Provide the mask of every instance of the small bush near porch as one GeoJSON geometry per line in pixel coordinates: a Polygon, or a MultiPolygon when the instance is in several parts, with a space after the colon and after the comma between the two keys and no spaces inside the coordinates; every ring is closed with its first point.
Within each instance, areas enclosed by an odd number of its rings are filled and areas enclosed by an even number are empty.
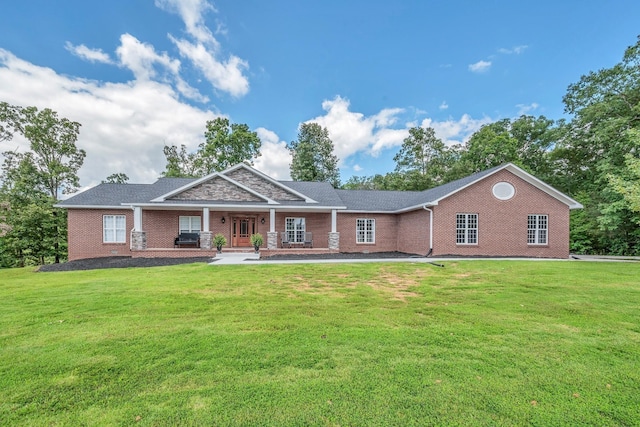
{"type": "Polygon", "coordinates": [[[35,274],[29,269],[3,270],[0,288],[0,417],[3,425],[268,425],[636,425],[640,417],[640,265],[619,263],[450,261],[441,269],[428,264],[394,263],[367,264],[211,266],[200,264],[166,267],[35,274]]]}

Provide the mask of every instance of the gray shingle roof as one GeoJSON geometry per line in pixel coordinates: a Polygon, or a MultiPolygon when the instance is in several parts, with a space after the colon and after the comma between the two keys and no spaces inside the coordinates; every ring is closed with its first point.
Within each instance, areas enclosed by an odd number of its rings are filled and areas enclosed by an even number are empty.
{"type": "MultiPolygon", "coordinates": [[[[431,189],[419,192],[415,191],[340,190],[336,190],[327,182],[312,182],[278,181],[283,185],[316,201],[318,203],[307,203],[303,201],[279,201],[281,206],[287,206],[345,208],[353,211],[376,212],[396,212],[420,207],[437,201],[505,167],[501,165],[431,189]]],[[[59,203],[59,207],[70,207],[119,206],[124,203],[129,204],[148,204],[153,200],[172,191],[187,185],[196,180],[187,178],[161,178],[153,184],[101,184],[59,203]]],[[[215,202],[220,205],[275,206],[262,202],[215,202]]],[[[197,201],[166,201],[153,203],[158,205],[185,204],[203,204],[197,201]]]]}

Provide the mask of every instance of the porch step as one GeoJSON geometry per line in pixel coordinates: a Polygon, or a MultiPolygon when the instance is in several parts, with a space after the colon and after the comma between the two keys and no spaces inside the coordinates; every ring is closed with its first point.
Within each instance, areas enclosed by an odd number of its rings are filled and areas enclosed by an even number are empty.
{"type": "Polygon", "coordinates": [[[260,259],[260,254],[253,251],[249,252],[226,252],[216,253],[216,263],[220,263],[226,260],[230,262],[235,262],[243,260],[256,260],[260,259]]]}

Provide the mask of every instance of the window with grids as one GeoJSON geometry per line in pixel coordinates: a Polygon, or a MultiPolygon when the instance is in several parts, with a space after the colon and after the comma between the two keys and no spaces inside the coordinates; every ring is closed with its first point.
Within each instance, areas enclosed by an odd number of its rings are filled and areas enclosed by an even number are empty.
{"type": "Polygon", "coordinates": [[[294,217],[286,217],[285,230],[288,235],[289,241],[293,243],[304,243],[305,233],[306,229],[305,218],[301,217],[296,218],[294,217]]]}
{"type": "Polygon", "coordinates": [[[199,233],[201,230],[201,216],[179,216],[179,233],[199,233]]]}
{"type": "Polygon", "coordinates": [[[125,215],[103,215],[103,243],[126,243],[126,219],[125,215]]]}
{"type": "Polygon", "coordinates": [[[548,215],[540,215],[534,214],[532,215],[528,215],[528,229],[527,236],[528,244],[547,244],[548,238],[548,215]]]}
{"type": "Polygon", "coordinates": [[[478,214],[466,213],[458,213],[456,216],[456,244],[478,244],[478,214]]]}
{"type": "Polygon", "coordinates": [[[375,219],[369,219],[363,218],[361,219],[356,219],[356,243],[375,243],[375,219]]]}

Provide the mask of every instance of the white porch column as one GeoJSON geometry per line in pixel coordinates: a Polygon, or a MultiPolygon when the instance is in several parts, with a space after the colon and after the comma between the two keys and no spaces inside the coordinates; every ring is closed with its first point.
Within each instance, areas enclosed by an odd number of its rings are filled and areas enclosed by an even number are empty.
{"type": "Polygon", "coordinates": [[[328,237],[328,246],[330,250],[339,251],[339,234],[337,231],[337,210],[333,209],[331,212],[331,231],[328,237]]]}
{"type": "Polygon", "coordinates": [[[337,232],[337,210],[333,209],[331,212],[331,232],[333,233],[337,232]]]}
{"type": "Polygon", "coordinates": [[[133,208],[134,218],[134,226],[130,234],[130,249],[136,251],[142,251],[147,248],[147,244],[146,233],[142,229],[142,208],[138,206],[133,208]]]}
{"type": "Polygon", "coordinates": [[[203,230],[201,231],[209,232],[210,230],[210,211],[208,207],[204,207],[203,210],[203,230]]]}
{"type": "Polygon", "coordinates": [[[208,207],[203,207],[203,214],[202,229],[200,233],[200,245],[201,249],[209,250],[212,249],[212,233],[210,230],[210,213],[208,207]]]}
{"type": "Polygon", "coordinates": [[[134,230],[132,231],[141,232],[142,230],[142,208],[140,207],[135,207],[133,208],[134,212],[134,230]]]}
{"type": "Polygon", "coordinates": [[[267,234],[267,249],[277,249],[278,243],[278,238],[277,240],[278,233],[275,231],[276,227],[275,221],[276,222],[275,208],[271,208],[269,212],[270,216],[269,225],[270,223],[269,231],[267,234]]]}
{"type": "Polygon", "coordinates": [[[270,211],[270,227],[269,232],[275,232],[276,213],[274,208],[271,208],[270,211]]]}

